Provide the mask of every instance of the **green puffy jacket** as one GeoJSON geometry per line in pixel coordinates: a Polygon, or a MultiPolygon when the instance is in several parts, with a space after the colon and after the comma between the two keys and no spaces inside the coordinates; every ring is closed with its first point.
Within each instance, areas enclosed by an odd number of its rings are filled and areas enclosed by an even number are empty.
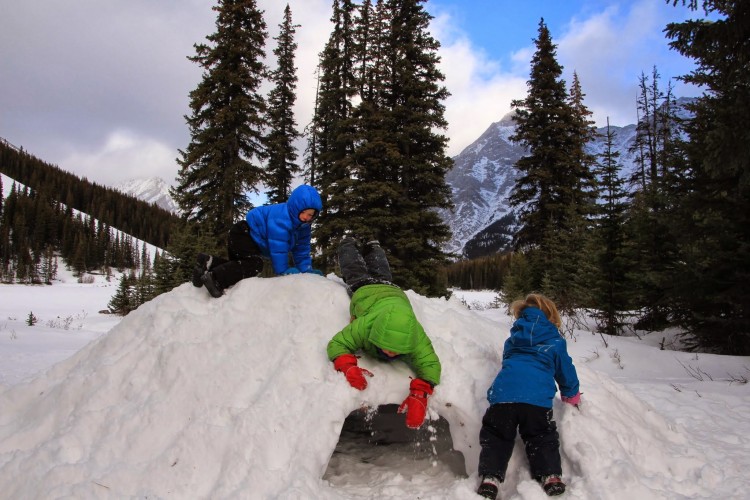
{"type": "Polygon", "coordinates": [[[378,359],[378,348],[402,354],[396,359],[403,359],[415,372],[418,377],[434,385],[440,382],[441,364],[429,338],[417,319],[406,294],[396,286],[381,284],[363,286],[356,290],[351,299],[350,312],[353,320],[332,338],[327,347],[327,355],[331,361],[343,354],[353,354],[360,350],[378,359]]]}

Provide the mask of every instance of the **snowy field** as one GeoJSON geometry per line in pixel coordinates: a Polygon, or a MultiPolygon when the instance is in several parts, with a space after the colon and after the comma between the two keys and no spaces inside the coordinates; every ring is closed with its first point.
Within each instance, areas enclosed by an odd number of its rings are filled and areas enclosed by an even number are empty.
{"type": "MultiPolygon", "coordinates": [[[[456,292],[450,300],[427,298],[407,292],[443,364],[443,378],[430,401],[429,422],[418,431],[405,430],[402,417],[391,411],[408,393],[410,371],[402,363],[383,364],[364,358],[359,362],[375,374],[365,392],[353,390],[325,357],[326,343],[348,320],[348,297],[338,278],[308,275],[244,280],[218,300],[187,283],[145,305],[124,318],[100,313],[116,290],[117,281],[80,284],[67,274],[52,286],[0,285],[0,497],[11,499],[89,498],[334,499],[477,499],[478,432],[486,404],[485,393],[500,366],[501,348],[512,322],[504,310],[489,308],[495,297],[493,292],[456,292]],[[37,324],[26,324],[33,313],[37,324]]],[[[554,410],[560,433],[566,499],[743,499],[750,490],[750,397],[750,358],[686,353],[659,349],[663,334],[613,339],[577,329],[567,343],[580,377],[583,402],[580,411],[556,400],[554,410]]],[[[531,478],[519,440],[499,498],[539,500],[547,497],[531,478]]]]}

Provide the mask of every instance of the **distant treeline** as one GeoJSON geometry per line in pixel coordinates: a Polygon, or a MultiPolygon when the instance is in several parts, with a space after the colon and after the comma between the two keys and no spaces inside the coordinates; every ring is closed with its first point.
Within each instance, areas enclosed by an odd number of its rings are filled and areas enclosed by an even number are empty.
{"type": "Polygon", "coordinates": [[[468,260],[461,260],[447,267],[447,278],[449,286],[466,290],[472,289],[477,290],[502,290],[505,277],[509,271],[511,260],[511,253],[505,254],[495,254],[468,260]]]}
{"type": "Polygon", "coordinates": [[[145,243],[140,250],[137,240],[89,217],[63,205],[59,202],[31,189],[14,183],[7,198],[0,197],[0,281],[7,283],[49,283],[57,277],[57,256],[61,256],[79,278],[86,272],[110,272],[113,268],[121,270],[141,267],[142,252],[146,252],[145,243]]]}
{"type": "Polygon", "coordinates": [[[88,214],[107,226],[119,229],[137,239],[145,241],[159,248],[166,248],[170,238],[170,231],[174,224],[179,223],[179,218],[166,210],[110,188],[102,186],[64,171],[21,150],[0,139],[0,172],[31,189],[41,198],[58,202],[68,208],[88,214]]]}

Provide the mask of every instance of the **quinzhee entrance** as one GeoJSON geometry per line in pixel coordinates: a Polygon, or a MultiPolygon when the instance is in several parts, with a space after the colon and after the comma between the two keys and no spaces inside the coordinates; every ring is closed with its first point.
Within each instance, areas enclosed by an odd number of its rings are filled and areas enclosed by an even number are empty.
{"type": "Polygon", "coordinates": [[[434,487],[436,481],[445,482],[447,486],[459,478],[467,477],[463,453],[454,450],[448,421],[441,417],[437,420],[426,421],[420,429],[413,430],[406,427],[404,414],[397,414],[398,404],[386,404],[376,408],[355,410],[345,420],[338,442],[323,478],[335,487],[347,489],[366,488],[370,485],[394,482],[418,480],[427,477],[434,487]]]}

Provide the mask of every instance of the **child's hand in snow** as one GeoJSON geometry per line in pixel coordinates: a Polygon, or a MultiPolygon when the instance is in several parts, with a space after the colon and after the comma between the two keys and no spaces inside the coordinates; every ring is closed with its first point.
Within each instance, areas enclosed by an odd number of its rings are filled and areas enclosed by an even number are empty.
{"type": "Polygon", "coordinates": [[[372,377],[374,375],[369,371],[357,366],[357,360],[355,356],[351,354],[345,354],[338,357],[334,360],[334,368],[338,371],[342,372],[351,386],[359,390],[364,390],[367,386],[366,376],[372,377]]]}
{"type": "Polygon", "coordinates": [[[398,409],[398,413],[406,413],[406,426],[412,429],[417,429],[422,425],[427,411],[427,399],[433,392],[432,386],[426,381],[419,379],[413,379],[410,385],[410,393],[398,409]]]}
{"type": "Polygon", "coordinates": [[[569,404],[574,406],[578,406],[580,403],[581,395],[580,391],[573,396],[569,397],[561,396],[562,401],[569,404]]]}

